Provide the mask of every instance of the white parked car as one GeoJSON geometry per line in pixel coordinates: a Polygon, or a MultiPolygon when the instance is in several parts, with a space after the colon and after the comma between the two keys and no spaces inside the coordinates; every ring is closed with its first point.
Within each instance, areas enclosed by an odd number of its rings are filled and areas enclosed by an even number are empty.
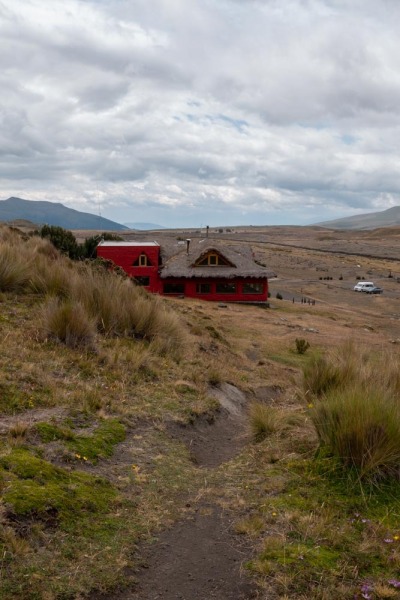
{"type": "Polygon", "coordinates": [[[378,287],[372,282],[367,282],[363,281],[356,284],[353,289],[358,292],[363,292],[373,294],[379,294],[383,292],[383,289],[378,287]]]}

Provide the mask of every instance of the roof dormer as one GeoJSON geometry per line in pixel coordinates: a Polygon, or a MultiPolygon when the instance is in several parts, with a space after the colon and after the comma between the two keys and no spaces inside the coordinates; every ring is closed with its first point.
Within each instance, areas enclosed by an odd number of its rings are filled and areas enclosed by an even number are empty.
{"type": "Polygon", "coordinates": [[[193,264],[193,267],[235,267],[235,265],[227,259],[219,252],[216,250],[211,249],[201,254],[193,264]]]}

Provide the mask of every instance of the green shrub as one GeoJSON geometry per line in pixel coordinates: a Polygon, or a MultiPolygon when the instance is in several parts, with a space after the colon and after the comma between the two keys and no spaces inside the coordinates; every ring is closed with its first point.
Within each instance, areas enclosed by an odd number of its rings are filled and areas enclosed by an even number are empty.
{"type": "Polygon", "coordinates": [[[97,246],[101,240],[110,241],[123,241],[123,237],[107,232],[103,232],[102,234],[90,237],[85,240],[82,246],[82,251],[81,253],[84,258],[92,259],[96,258],[96,252],[97,246]]]}
{"type": "Polygon", "coordinates": [[[295,340],[296,352],[299,354],[304,354],[310,346],[309,342],[302,338],[296,338],[295,340]]]}
{"type": "Polygon", "coordinates": [[[278,292],[276,295],[276,299],[278,299],[282,300],[283,298],[283,296],[278,292]]]}
{"type": "Polygon", "coordinates": [[[58,250],[72,259],[76,259],[80,257],[82,253],[74,235],[69,231],[59,226],[45,225],[39,230],[39,235],[43,238],[50,240],[51,242],[58,250]]]}

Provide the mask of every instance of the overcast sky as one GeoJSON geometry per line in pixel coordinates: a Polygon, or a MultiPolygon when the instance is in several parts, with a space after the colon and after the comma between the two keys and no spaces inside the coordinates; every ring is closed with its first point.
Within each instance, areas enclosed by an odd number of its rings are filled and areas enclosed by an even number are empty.
{"type": "Polygon", "coordinates": [[[400,203],[400,0],[0,0],[0,199],[16,196],[32,200],[50,200],[121,222],[148,221],[167,226],[303,224],[389,208],[400,203]]]}

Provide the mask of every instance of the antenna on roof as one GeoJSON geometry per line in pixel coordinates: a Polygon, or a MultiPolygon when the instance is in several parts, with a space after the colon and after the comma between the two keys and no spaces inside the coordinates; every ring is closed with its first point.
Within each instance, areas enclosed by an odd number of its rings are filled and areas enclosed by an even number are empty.
{"type": "Polygon", "coordinates": [[[191,239],[186,239],[187,250],[187,254],[189,254],[189,250],[191,239]]]}

